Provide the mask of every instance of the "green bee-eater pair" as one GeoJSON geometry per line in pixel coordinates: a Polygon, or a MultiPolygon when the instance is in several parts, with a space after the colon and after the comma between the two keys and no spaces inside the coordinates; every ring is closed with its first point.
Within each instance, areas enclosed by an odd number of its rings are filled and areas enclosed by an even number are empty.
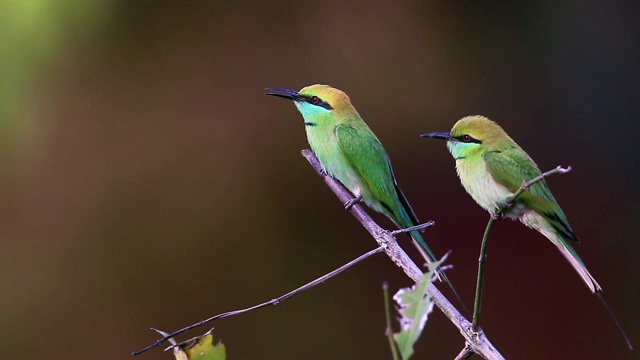
{"type": "MultiPolygon", "coordinates": [[[[362,200],[366,205],[390,218],[399,228],[407,228],[418,224],[418,220],[396,181],[388,155],[379,140],[362,119],[344,92],[326,85],[311,85],[299,91],[279,88],[267,88],[266,94],[292,100],[303,117],[308,141],[325,172],[340,181],[358,200],[362,200]]],[[[513,141],[503,129],[494,122],[482,116],[468,116],[458,121],[449,132],[428,133],[421,136],[447,140],[447,147],[456,161],[456,170],[464,188],[478,204],[494,215],[523,184],[541,174],[539,168],[524,150],[513,141]]],[[[602,289],[569,243],[578,241],[569,224],[565,215],[548,188],[544,180],[534,184],[517,198],[514,204],[504,212],[505,216],[516,219],[547,237],[562,253],[592,292],[599,295],[602,289]]],[[[436,257],[418,232],[413,230],[410,235],[428,261],[435,261],[436,257]]],[[[445,274],[441,270],[438,275],[453,288],[445,274]]]]}

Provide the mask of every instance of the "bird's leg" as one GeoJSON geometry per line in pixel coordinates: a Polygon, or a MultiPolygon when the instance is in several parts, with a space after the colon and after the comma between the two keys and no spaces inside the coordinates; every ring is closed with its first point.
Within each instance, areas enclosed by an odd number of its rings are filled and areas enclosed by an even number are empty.
{"type": "Polygon", "coordinates": [[[513,207],[514,205],[513,200],[509,199],[503,203],[502,206],[498,207],[495,211],[496,212],[490,212],[491,219],[495,221],[503,219],[505,216],[505,212],[513,207]]]}
{"type": "Polygon", "coordinates": [[[493,219],[495,221],[503,219],[506,216],[501,212],[497,212],[499,213],[490,213],[491,219],[493,219]]]}
{"type": "Polygon", "coordinates": [[[350,210],[355,204],[359,203],[362,199],[362,195],[358,195],[357,197],[351,199],[344,204],[345,211],[346,210],[350,210]]]}

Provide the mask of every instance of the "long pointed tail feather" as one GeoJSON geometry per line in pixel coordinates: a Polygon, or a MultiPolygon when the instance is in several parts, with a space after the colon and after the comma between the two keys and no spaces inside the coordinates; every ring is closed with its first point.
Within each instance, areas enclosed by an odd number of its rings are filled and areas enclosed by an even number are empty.
{"type": "Polygon", "coordinates": [[[552,223],[545,217],[534,211],[528,211],[520,217],[520,221],[527,226],[538,231],[555,245],[578,273],[584,282],[589,288],[592,293],[603,290],[595,279],[589,272],[583,262],[564,236],[555,229],[552,223]]]}
{"type": "Polygon", "coordinates": [[[604,299],[602,293],[602,288],[599,284],[587,269],[583,262],[576,252],[571,246],[566,239],[565,239],[560,235],[556,234],[556,239],[550,239],[558,248],[563,255],[578,273],[589,288],[599,299],[613,321],[626,342],[629,349],[633,350],[633,346],[624,330],[608,304],[604,299]]]}
{"type": "Polygon", "coordinates": [[[607,311],[614,322],[619,331],[624,338],[630,350],[633,350],[633,346],[630,340],[616,317],[610,308],[608,304],[604,299],[601,290],[600,290],[596,292],[595,293],[607,311]]]}
{"type": "Polygon", "coordinates": [[[560,244],[558,247],[561,252],[579,274],[585,283],[598,298],[607,311],[613,321],[626,342],[628,347],[633,351],[633,346],[618,320],[603,297],[602,292],[602,288],[592,275],[590,273],[580,258],[572,247],[568,244],[567,240],[560,238],[560,244]]]}
{"type": "Polygon", "coordinates": [[[592,293],[596,293],[603,290],[599,284],[586,268],[582,261],[574,250],[568,245],[560,244],[558,248],[562,254],[569,262],[578,273],[584,282],[589,288],[592,293]]]}

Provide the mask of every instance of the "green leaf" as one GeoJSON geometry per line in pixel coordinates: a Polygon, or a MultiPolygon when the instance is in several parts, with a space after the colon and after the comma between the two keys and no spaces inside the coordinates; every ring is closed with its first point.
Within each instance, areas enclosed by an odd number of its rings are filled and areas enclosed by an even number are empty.
{"type": "MultiPolygon", "coordinates": [[[[176,360],[226,360],[226,350],[223,342],[218,342],[215,346],[213,343],[213,336],[212,334],[213,328],[203,335],[191,339],[179,344],[176,343],[174,339],[168,339],[172,344],[173,352],[176,360]]],[[[156,331],[166,337],[167,333],[154,329],[156,331]]]]}
{"type": "Polygon", "coordinates": [[[438,262],[430,264],[429,271],[424,274],[418,283],[410,288],[404,288],[399,290],[393,297],[394,301],[398,304],[398,311],[401,316],[399,319],[401,331],[393,335],[403,360],[409,359],[414,353],[414,345],[421,334],[427,321],[428,315],[433,311],[433,303],[431,297],[426,294],[426,290],[429,283],[435,278],[434,271],[444,258],[438,262]]]}

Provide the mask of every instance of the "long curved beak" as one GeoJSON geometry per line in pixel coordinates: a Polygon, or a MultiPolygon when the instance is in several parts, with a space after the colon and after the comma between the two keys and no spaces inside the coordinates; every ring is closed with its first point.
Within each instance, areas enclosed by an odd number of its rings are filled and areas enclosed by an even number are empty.
{"type": "Polygon", "coordinates": [[[434,138],[441,139],[449,141],[455,140],[456,139],[452,138],[449,132],[434,132],[430,133],[422,134],[419,136],[424,137],[434,138]]]}
{"type": "Polygon", "coordinates": [[[303,101],[304,99],[297,91],[284,88],[265,88],[265,95],[268,95],[275,96],[294,101],[303,101]]]}

